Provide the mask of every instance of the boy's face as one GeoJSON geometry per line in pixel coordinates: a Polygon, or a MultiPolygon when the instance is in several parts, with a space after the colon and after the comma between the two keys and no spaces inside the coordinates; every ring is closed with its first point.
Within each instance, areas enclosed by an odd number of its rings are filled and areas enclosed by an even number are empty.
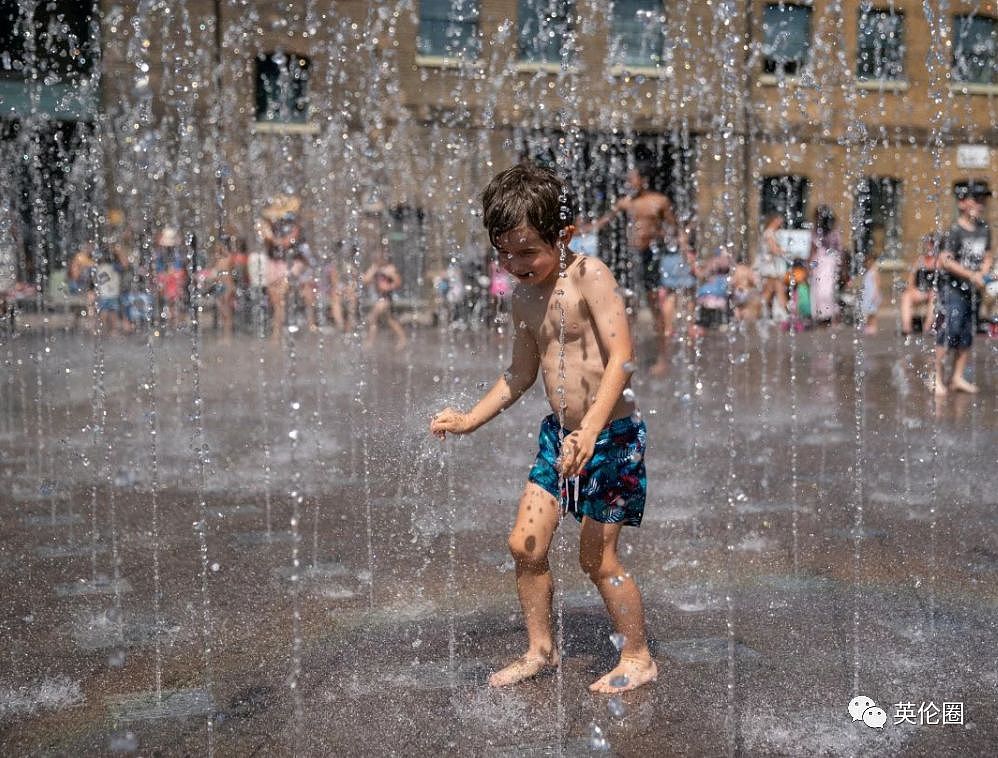
{"type": "Polygon", "coordinates": [[[638,194],[644,191],[647,187],[647,181],[636,169],[630,169],[627,174],[627,183],[630,189],[633,194],[638,194]]]}
{"type": "Polygon", "coordinates": [[[973,196],[969,196],[958,201],[958,207],[961,212],[971,218],[978,219],[983,215],[984,207],[984,203],[983,198],[978,198],[973,196]]]}
{"type": "MultiPolygon", "coordinates": [[[[524,222],[501,235],[497,240],[497,250],[501,267],[520,282],[536,286],[549,281],[556,276],[560,267],[560,254],[558,245],[546,242],[529,223],[524,222]]],[[[569,226],[563,230],[561,240],[566,245],[570,239],[575,227],[569,226]]]]}

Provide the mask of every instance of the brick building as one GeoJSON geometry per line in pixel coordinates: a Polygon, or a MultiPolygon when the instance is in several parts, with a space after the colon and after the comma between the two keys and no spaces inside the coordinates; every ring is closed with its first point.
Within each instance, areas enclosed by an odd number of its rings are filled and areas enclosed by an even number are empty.
{"type": "MultiPolygon", "coordinates": [[[[952,218],[951,184],[963,176],[998,181],[989,151],[996,138],[995,97],[998,92],[998,6],[995,2],[683,0],[416,0],[376,3],[353,0],[185,0],[103,0],[89,28],[92,63],[50,85],[9,67],[0,73],[6,136],[16,142],[18,120],[39,131],[45,118],[80,124],[90,169],[100,160],[105,180],[87,188],[97,217],[77,227],[100,226],[105,209],[121,209],[125,224],[143,238],[157,225],[174,224],[207,240],[228,229],[251,237],[253,220],[269,196],[288,191],[301,195],[311,237],[321,256],[338,256],[387,238],[406,267],[411,286],[450,255],[481,256],[486,250],[477,215],[477,193],[494,171],[524,156],[555,163],[573,179],[586,213],[600,213],[621,189],[626,167],[636,160],[656,166],[655,182],[697,226],[702,251],[722,243],[751,256],[761,215],[772,208],[784,212],[791,227],[803,227],[823,202],[836,208],[847,243],[894,261],[912,257],[921,236],[952,218]],[[94,94],[73,104],[54,88],[94,94]]],[[[65,243],[46,257],[57,261],[65,255],[65,243]]],[[[619,242],[612,236],[604,242],[619,256],[619,242]]],[[[8,15],[20,6],[5,0],[8,15]]]]}

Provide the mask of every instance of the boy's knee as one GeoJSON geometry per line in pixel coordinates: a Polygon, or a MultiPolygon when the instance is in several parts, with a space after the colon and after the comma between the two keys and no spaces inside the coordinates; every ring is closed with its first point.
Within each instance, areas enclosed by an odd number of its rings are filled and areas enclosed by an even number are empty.
{"type": "Polygon", "coordinates": [[[617,561],[608,559],[603,553],[592,553],[585,551],[581,551],[579,555],[579,562],[582,570],[594,583],[598,583],[602,580],[614,575],[614,572],[617,567],[617,561]]]}
{"type": "Polygon", "coordinates": [[[510,552],[517,564],[526,568],[543,568],[546,562],[546,552],[542,549],[536,536],[532,535],[523,536],[514,533],[509,536],[508,544],[510,552]]]}

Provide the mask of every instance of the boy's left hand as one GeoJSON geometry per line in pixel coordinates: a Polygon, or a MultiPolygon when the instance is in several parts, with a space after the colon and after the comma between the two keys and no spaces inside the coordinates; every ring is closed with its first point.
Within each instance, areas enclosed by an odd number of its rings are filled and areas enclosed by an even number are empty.
{"type": "Polygon", "coordinates": [[[572,477],[580,475],[587,464],[593,456],[596,439],[596,435],[580,429],[571,433],[564,438],[559,464],[560,473],[564,477],[572,477]]]}

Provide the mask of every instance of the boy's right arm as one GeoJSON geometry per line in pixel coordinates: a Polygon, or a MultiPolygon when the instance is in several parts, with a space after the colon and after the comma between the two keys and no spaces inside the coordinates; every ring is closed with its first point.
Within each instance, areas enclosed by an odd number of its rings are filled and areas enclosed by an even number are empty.
{"type": "MultiPolygon", "coordinates": [[[[468,413],[462,413],[449,407],[434,416],[430,428],[432,434],[443,439],[447,433],[464,434],[474,431],[514,404],[535,382],[540,363],[540,355],[534,336],[525,328],[517,328],[515,332],[511,362],[508,369],[468,413]]],[[[520,323],[515,297],[512,313],[514,323],[520,323]]]]}
{"type": "Polygon", "coordinates": [[[622,198],[617,200],[613,207],[590,224],[590,230],[598,232],[620,214],[626,210],[626,198],[622,198]]]}

